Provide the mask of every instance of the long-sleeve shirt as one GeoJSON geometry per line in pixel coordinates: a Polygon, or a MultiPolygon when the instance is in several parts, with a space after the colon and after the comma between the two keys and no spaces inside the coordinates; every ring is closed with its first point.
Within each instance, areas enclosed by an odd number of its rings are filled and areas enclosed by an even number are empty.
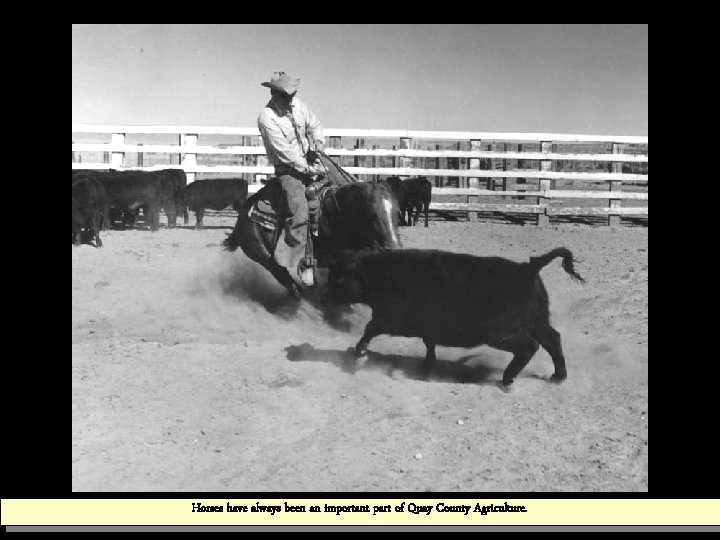
{"type": "Polygon", "coordinates": [[[258,126],[269,162],[277,168],[290,167],[303,173],[312,173],[312,169],[308,164],[305,156],[307,151],[313,147],[313,141],[319,140],[324,143],[323,130],[319,120],[304,102],[295,97],[292,102],[290,111],[283,110],[272,98],[260,114],[258,120],[258,126]],[[299,140],[289,114],[295,121],[300,136],[299,140]]]}

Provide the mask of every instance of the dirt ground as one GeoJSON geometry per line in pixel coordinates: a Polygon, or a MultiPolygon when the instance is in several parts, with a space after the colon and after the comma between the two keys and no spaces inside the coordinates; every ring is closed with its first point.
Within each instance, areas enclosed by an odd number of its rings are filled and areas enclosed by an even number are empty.
{"type": "Polygon", "coordinates": [[[294,314],[283,305],[284,292],[263,269],[239,253],[224,253],[220,244],[235,223],[231,212],[206,217],[207,230],[178,229],[111,231],[103,234],[103,250],[87,245],[72,248],[72,491],[153,492],[157,491],[482,492],[486,491],[645,492],[648,486],[648,228],[627,222],[617,227],[564,223],[542,228],[505,222],[431,222],[429,227],[400,228],[404,246],[442,249],[523,261],[561,245],[572,250],[587,284],[575,283],[561,268],[559,258],[541,272],[550,296],[553,324],[562,335],[569,378],[558,386],[547,381],[553,370],[549,355],[541,348],[506,394],[497,385],[511,354],[486,347],[471,349],[437,347],[438,367],[427,381],[416,373],[425,351],[422,340],[382,336],[370,342],[371,358],[354,373],[347,368],[348,348],[355,345],[371,313],[367,306],[355,306],[349,333],[326,325],[319,310],[306,302],[294,314]]]}

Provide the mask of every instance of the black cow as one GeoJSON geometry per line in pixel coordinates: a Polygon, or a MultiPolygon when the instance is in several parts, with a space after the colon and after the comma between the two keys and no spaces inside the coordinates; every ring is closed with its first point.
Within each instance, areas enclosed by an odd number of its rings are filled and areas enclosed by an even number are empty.
{"type": "Polygon", "coordinates": [[[421,211],[424,211],[425,223],[425,227],[428,227],[428,211],[432,196],[432,183],[424,176],[405,179],[402,183],[404,189],[403,214],[407,211],[407,225],[416,225],[421,211]],[[415,213],[414,220],[412,217],[413,210],[415,213]]]}
{"type": "MultiPolygon", "coordinates": [[[[160,185],[160,208],[165,212],[168,223],[168,228],[175,228],[177,217],[182,211],[185,225],[189,221],[186,207],[183,202],[183,193],[187,183],[187,177],[185,171],[181,169],[171,168],[151,171],[129,170],[120,170],[110,169],[110,173],[116,173],[122,175],[140,175],[156,179],[160,185]]],[[[138,216],[139,210],[142,208],[145,215],[147,217],[149,209],[147,205],[142,205],[135,209],[134,213],[125,220],[126,224],[134,224],[138,216]]]]}
{"type": "Polygon", "coordinates": [[[180,169],[164,169],[160,171],[152,171],[160,173],[163,187],[163,196],[161,202],[161,206],[165,211],[168,218],[168,226],[173,228],[176,224],[176,217],[182,213],[184,225],[187,225],[189,221],[187,206],[184,201],[184,191],[187,184],[187,176],[184,170],[180,169]],[[168,212],[168,208],[174,208],[174,215],[168,212]]]}
{"type": "Polygon", "coordinates": [[[357,302],[367,304],[372,308],[372,317],[355,349],[357,358],[366,355],[370,339],[381,334],[422,338],[427,348],[422,370],[426,374],[436,361],[435,346],[475,347],[484,344],[514,353],[514,357],[503,373],[502,385],[509,386],[542,344],[551,356],[555,368],[551,381],[563,381],[567,375],[560,334],[550,325],[548,296],[539,274],[540,270],[556,257],[563,257],[562,267],[576,280],[585,281],[574,270],[572,253],[564,248],[557,248],[526,263],[519,263],[496,257],[483,257],[433,250],[395,250],[359,255],[345,254],[331,267],[328,283],[329,298],[342,303],[357,302]]]}
{"type": "Polygon", "coordinates": [[[95,178],[77,175],[73,177],[72,190],[72,222],[73,242],[76,246],[81,244],[82,229],[86,228],[95,240],[95,245],[99,248],[103,246],[100,236],[100,231],[106,209],[108,205],[108,197],[103,185],[95,178]]]}
{"type": "Polygon", "coordinates": [[[238,211],[247,199],[248,191],[248,182],[241,178],[219,178],[215,179],[198,180],[185,187],[183,201],[191,211],[195,212],[196,218],[196,229],[202,229],[204,213],[206,208],[221,210],[229,206],[238,211]]]}
{"type": "MultiPolygon", "coordinates": [[[[130,216],[134,220],[136,209],[142,206],[147,207],[151,231],[157,231],[159,227],[159,214],[161,201],[163,197],[161,180],[161,176],[148,173],[156,171],[107,171],[86,170],[73,175],[74,183],[77,178],[92,178],[101,182],[105,189],[109,200],[109,205],[123,212],[126,217],[130,216]]],[[[109,227],[109,210],[105,213],[104,226],[109,227]]]]}
{"type": "Polygon", "coordinates": [[[401,178],[397,176],[391,176],[378,181],[387,185],[396,197],[398,202],[399,216],[399,225],[406,225],[404,214],[404,209],[405,197],[406,197],[404,184],[401,178]]]}

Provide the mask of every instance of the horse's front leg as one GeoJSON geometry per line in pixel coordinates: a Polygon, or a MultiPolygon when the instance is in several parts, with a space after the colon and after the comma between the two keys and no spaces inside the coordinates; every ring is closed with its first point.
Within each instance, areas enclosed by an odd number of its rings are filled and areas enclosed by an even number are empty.
{"type": "Polygon", "coordinates": [[[280,284],[284,286],[289,291],[291,298],[300,299],[299,288],[298,286],[292,278],[287,268],[277,263],[274,259],[270,258],[266,263],[266,267],[280,284]]]}

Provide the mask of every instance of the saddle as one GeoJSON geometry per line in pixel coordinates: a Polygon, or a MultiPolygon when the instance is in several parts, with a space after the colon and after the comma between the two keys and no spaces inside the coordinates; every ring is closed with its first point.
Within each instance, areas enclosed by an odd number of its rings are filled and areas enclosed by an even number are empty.
{"type": "MultiPolygon", "coordinates": [[[[281,228],[280,224],[285,222],[285,216],[281,213],[280,200],[281,195],[279,185],[274,182],[269,182],[254,195],[255,201],[249,206],[248,217],[251,221],[268,230],[274,231],[281,228]]],[[[335,191],[339,187],[334,185],[326,185],[320,181],[306,186],[306,198],[308,202],[309,226],[313,234],[317,235],[322,212],[322,202],[326,195],[335,191]]]]}

